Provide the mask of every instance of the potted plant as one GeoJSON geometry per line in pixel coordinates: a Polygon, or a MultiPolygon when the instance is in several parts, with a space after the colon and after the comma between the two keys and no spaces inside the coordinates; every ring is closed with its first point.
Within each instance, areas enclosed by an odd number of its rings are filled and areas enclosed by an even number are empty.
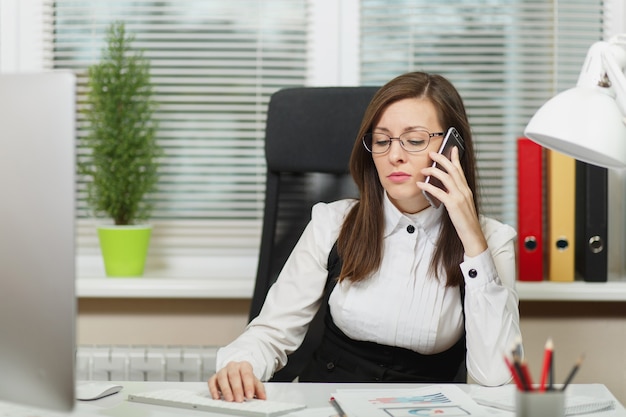
{"type": "Polygon", "coordinates": [[[146,223],[154,207],[148,196],[155,191],[158,179],[159,157],[163,153],[156,140],[157,125],[153,117],[156,108],[150,76],[150,64],[140,51],[131,51],[131,45],[134,37],[126,32],[124,22],[115,22],[108,28],[107,45],[103,50],[100,62],[88,68],[88,87],[85,113],[88,124],[88,134],[81,141],[82,148],[88,150],[78,162],[78,171],[86,180],[86,200],[96,217],[106,216],[112,220],[113,225],[98,226],[98,234],[107,276],[142,276],[152,227],[146,223]]]}

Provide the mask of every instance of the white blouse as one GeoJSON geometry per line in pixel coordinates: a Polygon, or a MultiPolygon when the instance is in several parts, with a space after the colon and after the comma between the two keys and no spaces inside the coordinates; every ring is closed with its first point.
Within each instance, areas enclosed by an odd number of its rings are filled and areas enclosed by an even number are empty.
{"type": "MultiPolygon", "coordinates": [[[[384,205],[385,221],[383,259],[379,270],[367,279],[357,283],[345,281],[335,286],[329,300],[333,321],[350,338],[410,349],[423,354],[438,353],[451,347],[463,333],[463,318],[459,288],[445,288],[445,273],[439,281],[428,272],[440,226],[441,209],[428,208],[414,215],[402,214],[386,197],[384,205]]],[[[312,218],[287,261],[276,282],[270,289],[261,312],[247,327],[245,332],[230,344],[218,351],[216,369],[221,369],[230,361],[250,361],[256,376],[265,381],[286,363],[288,354],[296,349],[303,340],[309,323],[319,308],[328,272],[326,268],[329,253],[338,236],[344,217],[356,201],[341,200],[329,204],[319,203],[312,209],[312,218]]],[[[511,377],[502,357],[520,335],[518,301],[515,285],[516,272],[514,228],[482,216],[481,225],[489,246],[488,250],[473,258],[466,256],[460,266],[465,279],[465,323],[468,373],[476,382],[486,385],[499,385],[508,382],[511,377]]]]}

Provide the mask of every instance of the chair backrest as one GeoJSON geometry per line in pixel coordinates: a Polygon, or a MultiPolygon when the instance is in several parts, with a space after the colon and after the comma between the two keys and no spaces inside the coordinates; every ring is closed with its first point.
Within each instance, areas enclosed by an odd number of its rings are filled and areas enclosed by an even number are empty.
{"type": "MultiPolygon", "coordinates": [[[[255,287],[249,316],[250,320],[257,316],[264,302],[267,292],[276,279],[286,260],[309,220],[312,205],[321,201],[328,202],[347,197],[357,197],[356,188],[349,174],[349,158],[365,110],[378,87],[305,87],[284,89],[271,96],[268,109],[265,142],[267,173],[264,216],[259,260],[255,287]]],[[[323,316],[326,309],[323,305],[319,313],[312,322],[303,345],[290,356],[287,366],[275,374],[273,381],[291,381],[298,375],[319,342],[323,326],[323,316]]]]}

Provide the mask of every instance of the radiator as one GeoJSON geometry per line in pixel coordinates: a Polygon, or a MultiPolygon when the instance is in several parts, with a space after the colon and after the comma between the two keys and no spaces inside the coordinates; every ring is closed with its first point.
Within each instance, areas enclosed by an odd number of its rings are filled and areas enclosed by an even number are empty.
{"type": "Polygon", "coordinates": [[[142,381],[206,381],[215,371],[216,354],[218,347],[214,346],[125,346],[81,345],[77,347],[76,362],[76,380],[142,381]]]}

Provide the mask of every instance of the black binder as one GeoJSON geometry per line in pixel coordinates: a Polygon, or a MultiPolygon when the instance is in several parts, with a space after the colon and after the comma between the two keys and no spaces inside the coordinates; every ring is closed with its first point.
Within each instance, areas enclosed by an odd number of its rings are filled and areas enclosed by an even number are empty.
{"type": "Polygon", "coordinates": [[[582,162],[577,160],[576,165],[576,270],[585,282],[606,282],[608,278],[608,229],[607,225],[608,213],[608,169],[582,162]]]}

